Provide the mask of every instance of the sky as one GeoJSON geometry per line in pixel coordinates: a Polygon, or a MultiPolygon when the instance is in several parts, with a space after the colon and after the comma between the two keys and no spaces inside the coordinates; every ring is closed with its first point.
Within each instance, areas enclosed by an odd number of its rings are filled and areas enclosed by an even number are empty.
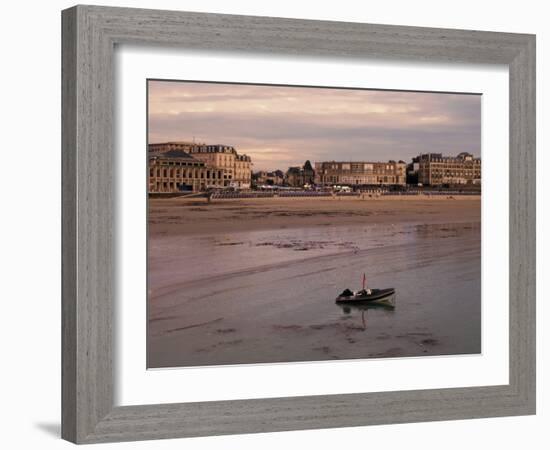
{"type": "Polygon", "coordinates": [[[238,152],[251,155],[254,170],[286,170],[291,166],[303,165],[304,161],[373,161],[402,160],[409,162],[414,155],[431,152],[453,155],[466,151],[480,157],[481,137],[481,95],[471,94],[420,93],[414,92],[280,86],[270,86],[150,80],[148,96],[148,143],[172,141],[194,141],[209,144],[222,144],[234,146],[238,152]]]}

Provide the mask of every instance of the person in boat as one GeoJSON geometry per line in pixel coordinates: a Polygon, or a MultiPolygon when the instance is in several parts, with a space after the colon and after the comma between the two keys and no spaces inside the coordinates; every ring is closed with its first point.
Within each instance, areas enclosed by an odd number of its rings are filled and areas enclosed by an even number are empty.
{"type": "Polygon", "coordinates": [[[340,297],[350,297],[354,295],[354,294],[350,289],[346,288],[340,295],[340,297]]]}
{"type": "Polygon", "coordinates": [[[372,294],[372,290],[369,288],[365,288],[367,289],[363,289],[357,292],[356,295],[359,296],[371,295],[372,294]]]}

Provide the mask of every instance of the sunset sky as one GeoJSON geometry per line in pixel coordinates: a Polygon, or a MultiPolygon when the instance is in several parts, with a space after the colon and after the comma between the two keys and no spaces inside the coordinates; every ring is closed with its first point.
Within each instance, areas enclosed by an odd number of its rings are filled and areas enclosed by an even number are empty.
{"type": "Polygon", "coordinates": [[[307,158],[313,162],[331,160],[371,161],[404,160],[408,163],[412,157],[422,153],[432,152],[454,155],[464,151],[480,156],[481,134],[481,95],[476,95],[291,87],[156,81],[149,81],[149,143],[172,141],[192,141],[235,146],[237,151],[252,156],[253,170],[285,170],[290,166],[302,165],[307,158]]]}

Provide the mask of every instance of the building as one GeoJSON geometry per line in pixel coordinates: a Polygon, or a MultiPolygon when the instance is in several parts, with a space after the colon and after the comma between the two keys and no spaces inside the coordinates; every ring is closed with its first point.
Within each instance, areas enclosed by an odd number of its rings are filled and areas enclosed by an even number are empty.
{"type": "Polygon", "coordinates": [[[302,168],[302,172],[304,184],[308,184],[311,185],[315,183],[315,172],[309,160],[307,160],[302,168]]]}
{"type": "Polygon", "coordinates": [[[298,165],[294,167],[289,167],[285,175],[285,184],[292,187],[303,187],[304,184],[301,169],[298,165]]]}
{"type": "Polygon", "coordinates": [[[207,166],[204,162],[194,158],[187,152],[180,150],[171,150],[159,152],[150,152],[148,156],[149,161],[148,188],[148,193],[173,193],[189,191],[194,192],[204,191],[209,188],[220,188],[229,186],[232,180],[230,174],[221,169],[214,169],[207,166]]]}
{"type": "Polygon", "coordinates": [[[417,185],[419,182],[418,178],[419,172],[419,156],[412,158],[412,162],[407,165],[406,170],[406,184],[411,185],[417,185]]]}
{"type": "Polygon", "coordinates": [[[264,185],[271,186],[283,186],[285,179],[284,173],[280,170],[276,170],[272,172],[260,171],[253,174],[253,179],[256,185],[260,186],[264,185]]]}
{"type": "Polygon", "coordinates": [[[344,162],[330,161],[328,162],[319,162],[315,163],[315,183],[319,185],[368,185],[372,186],[389,185],[406,185],[406,163],[402,161],[397,162],[393,161],[385,162],[344,162]]]}
{"type": "Polygon", "coordinates": [[[215,169],[222,170],[231,175],[232,181],[230,186],[242,188],[250,188],[251,182],[251,173],[252,165],[251,158],[246,155],[239,155],[234,147],[225,145],[209,145],[201,144],[192,146],[188,152],[195,158],[204,162],[209,167],[215,169]]]}
{"type": "Polygon", "coordinates": [[[236,154],[235,159],[234,181],[238,187],[245,188],[250,188],[251,184],[252,164],[250,156],[246,155],[242,155],[236,154]]]}
{"type": "Polygon", "coordinates": [[[234,147],[223,145],[207,145],[203,143],[199,143],[182,141],[169,142],[149,144],[149,155],[153,154],[158,155],[175,151],[184,152],[192,156],[195,160],[202,161],[205,166],[215,171],[222,170],[227,178],[231,180],[228,185],[232,187],[249,188],[251,184],[251,169],[252,165],[251,158],[245,154],[241,155],[237,153],[234,147]]]}
{"type": "Polygon", "coordinates": [[[192,148],[198,145],[205,145],[203,144],[196,144],[195,142],[177,141],[172,141],[174,142],[154,143],[148,145],[148,150],[155,153],[166,152],[174,150],[180,150],[185,152],[190,153],[192,148]]]}
{"type": "Polygon", "coordinates": [[[481,184],[481,158],[475,158],[471,153],[463,152],[454,157],[448,156],[444,156],[440,153],[434,153],[422,154],[417,157],[418,161],[418,183],[431,186],[450,185],[481,184]]]}
{"type": "Polygon", "coordinates": [[[286,184],[292,187],[304,187],[304,185],[311,185],[315,183],[315,172],[309,160],[307,160],[302,167],[297,166],[293,167],[289,167],[285,175],[285,180],[286,184]]]}

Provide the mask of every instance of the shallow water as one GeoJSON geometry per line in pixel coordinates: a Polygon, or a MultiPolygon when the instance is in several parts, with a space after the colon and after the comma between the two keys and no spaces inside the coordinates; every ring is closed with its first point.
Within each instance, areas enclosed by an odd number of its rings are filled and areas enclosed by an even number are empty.
{"type": "Polygon", "coordinates": [[[480,227],[478,223],[334,226],[255,231],[187,237],[159,236],[149,241],[149,268],[148,367],[164,367],[386,357],[479,353],[481,349],[480,252],[480,227]],[[367,277],[369,286],[379,288],[392,287],[396,289],[396,308],[342,308],[333,301],[344,288],[360,289],[363,272],[367,277]]]}

